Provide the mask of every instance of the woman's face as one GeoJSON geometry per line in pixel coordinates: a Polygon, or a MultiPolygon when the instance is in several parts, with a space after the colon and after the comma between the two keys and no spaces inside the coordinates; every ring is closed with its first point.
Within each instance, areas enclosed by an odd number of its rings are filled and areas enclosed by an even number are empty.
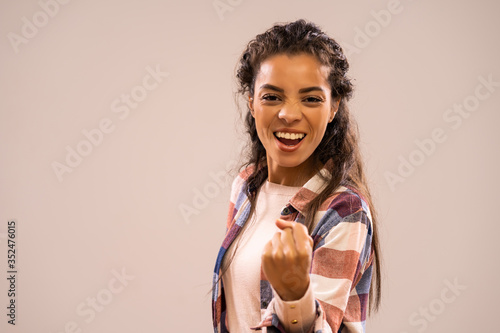
{"type": "Polygon", "coordinates": [[[282,180],[292,177],[299,169],[306,170],[311,167],[312,160],[311,156],[321,141],[325,132],[327,124],[333,119],[338,108],[338,101],[332,101],[330,86],[327,80],[328,68],[321,65],[315,57],[307,54],[289,56],[282,53],[269,58],[262,63],[255,82],[253,99],[249,100],[251,112],[255,120],[258,136],[266,150],[270,179],[272,174],[277,182],[283,184],[287,182],[282,180]]]}

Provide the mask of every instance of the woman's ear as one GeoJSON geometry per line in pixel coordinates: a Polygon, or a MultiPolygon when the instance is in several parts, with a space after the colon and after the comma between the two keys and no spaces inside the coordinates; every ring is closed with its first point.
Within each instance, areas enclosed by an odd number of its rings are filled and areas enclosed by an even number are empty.
{"type": "Polygon", "coordinates": [[[253,100],[254,102],[253,96],[252,98],[249,94],[248,99],[248,107],[253,117],[254,117],[253,100]]]}
{"type": "Polygon", "coordinates": [[[329,123],[332,122],[338,110],[341,98],[339,96],[336,100],[332,101],[332,105],[330,114],[329,123]]]}

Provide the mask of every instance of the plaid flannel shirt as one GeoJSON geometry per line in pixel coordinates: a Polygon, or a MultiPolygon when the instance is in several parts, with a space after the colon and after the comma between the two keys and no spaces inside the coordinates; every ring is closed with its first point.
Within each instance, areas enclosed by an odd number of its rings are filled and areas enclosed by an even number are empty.
{"type": "MultiPolygon", "coordinates": [[[[371,215],[367,204],[361,195],[354,189],[341,186],[319,207],[314,222],[315,226],[311,236],[314,240],[310,277],[316,305],[316,318],[310,332],[318,333],[349,332],[365,332],[365,323],[368,305],[368,297],[372,274],[373,249],[371,248],[372,232],[371,215]]],[[[212,316],[215,333],[229,333],[226,321],[226,308],[223,282],[219,278],[222,262],[226,251],[237,236],[248,218],[250,209],[249,200],[244,190],[247,178],[252,172],[252,166],[239,173],[232,183],[226,234],[216,260],[213,279],[212,316]]],[[[282,210],[278,217],[284,220],[304,223],[305,219],[303,212],[305,207],[322,189],[325,184],[318,174],[307,181],[282,210]]],[[[258,330],[267,326],[267,332],[286,332],[274,311],[273,295],[270,283],[266,281],[261,271],[260,295],[261,299],[261,309],[265,309],[262,321],[252,329],[258,330]]],[[[330,159],[320,172],[327,177],[331,177],[327,168],[332,161],[330,159]]]]}

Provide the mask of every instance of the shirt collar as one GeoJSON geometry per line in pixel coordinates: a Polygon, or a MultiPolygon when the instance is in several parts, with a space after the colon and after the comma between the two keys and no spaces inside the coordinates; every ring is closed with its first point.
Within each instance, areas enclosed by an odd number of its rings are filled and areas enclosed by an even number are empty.
{"type": "Polygon", "coordinates": [[[303,215],[305,208],[309,202],[313,200],[327,185],[329,180],[331,179],[331,175],[330,171],[333,165],[333,160],[329,159],[318,172],[305,183],[290,200],[287,206],[291,205],[294,209],[298,211],[303,215]]]}

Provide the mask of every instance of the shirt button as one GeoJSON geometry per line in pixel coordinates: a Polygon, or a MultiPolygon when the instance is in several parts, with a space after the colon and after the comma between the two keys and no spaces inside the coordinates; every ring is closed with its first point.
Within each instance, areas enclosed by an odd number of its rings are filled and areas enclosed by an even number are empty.
{"type": "Polygon", "coordinates": [[[295,309],[296,307],[296,305],[290,305],[291,310],[292,309],[295,309]]]}
{"type": "Polygon", "coordinates": [[[298,320],[295,320],[295,319],[290,322],[293,324],[297,324],[298,322],[298,320]]]}

